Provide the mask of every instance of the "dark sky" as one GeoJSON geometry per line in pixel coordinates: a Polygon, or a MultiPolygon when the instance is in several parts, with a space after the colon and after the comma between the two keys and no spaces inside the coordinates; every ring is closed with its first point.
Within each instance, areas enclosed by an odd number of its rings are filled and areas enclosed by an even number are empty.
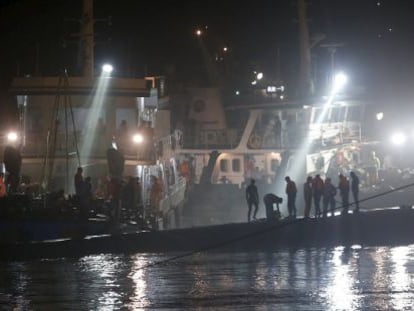
{"type": "MultiPolygon", "coordinates": [[[[197,27],[208,25],[203,41],[212,57],[224,46],[229,46],[228,56],[239,72],[250,72],[254,67],[269,75],[276,74],[276,49],[280,49],[281,74],[283,79],[291,82],[298,74],[298,38],[295,1],[258,0],[254,1],[217,0],[201,1],[172,0],[168,1],[95,0],[95,18],[106,18],[111,16],[111,24],[100,22],[96,24],[96,37],[95,62],[97,66],[107,60],[114,63],[117,76],[138,76],[169,73],[178,81],[203,81],[204,63],[194,31],[197,27]]],[[[336,59],[337,67],[347,72],[353,83],[366,87],[372,96],[385,103],[392,99],[400,103],[412,103],[414,80],[414,4],[407,0],[312,0],[308,12],[310,34],[323,33],[328,37],[321,43],[340,42],[346,44],[338,51],[336,59]]],[[[79,23],[66,20],[80,17],[82,4],[81,0],[0,0],[0,78],[2,111],[8,111],[10,99],[4,96],[12,77],[18,74],[35,74],[36,50],[39,56],[39,73],[43,75],[55,75],[64,67],[69,68],[69,73],[75,75],[78,47],[76,34],[79,30],[79,23]]],[[[325,49],[317,47],[313,49],[316,75],[321,81],[329,70],[328,55],[325,49]]]]}

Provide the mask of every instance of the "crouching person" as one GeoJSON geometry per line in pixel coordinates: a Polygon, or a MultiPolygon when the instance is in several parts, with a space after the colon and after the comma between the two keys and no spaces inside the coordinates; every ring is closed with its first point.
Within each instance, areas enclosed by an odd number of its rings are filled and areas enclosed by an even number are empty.
{"type": "Polygon", "coordinates": [[[279,208],[279,204],[283,203],[283,199],[271,193],[269,193],[264,196],[263,200],[265,205],[266,212],[266,216],[268,221],[274,221],[279,220],[281,216],[279,208]],[[276,210],[274,210],[274,204],[276,204],[276,210]]]}

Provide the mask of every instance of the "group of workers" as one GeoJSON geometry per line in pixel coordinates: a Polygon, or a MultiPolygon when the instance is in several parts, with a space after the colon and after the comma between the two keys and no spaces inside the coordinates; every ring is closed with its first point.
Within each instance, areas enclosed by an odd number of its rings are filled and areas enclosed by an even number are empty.
{"type": "MultiPolygon", "coordinates": [[[[142,209],[146,202],[143,202],[141,180],[137,177],[129,177],[126,182],[114,177],[109,178],[105,181],[100,180],[96,189],[96,191],[93,191],[90,177],[83,178],[83,169],[79,167],[74,177],[75,193],[79,199],[81,210],[87,208],[93,198],[100,198],[109,200],[114,208],[116,218],[119,218],[119,205],[122,201],[122,208],[131,211],[137,211],[141,208],[142,209]]],[[[159,179],[155,176],[151,175],[149,187],[147,187],[148,191],[148,201],[149,209],[146,210],[152,214],[157,214],[159,210],[159,205],[162,198],[163,188],[159,179]]]]}
{"type": "Polygon", "coordinates": [[[330,209],[331,215],[333,215],[336,207],[336,197],[338,190],[341,198],[342,213],[347,215],[350,204],[350,192],[352,192],[355,207],[354,211],[359,212],[359,186],[360,182],[358,177],[354,172],[350,172],[350,180],[344,175],[339,173],[339,182],[336,188],[332,181],[328,176],[324,181],[319,174],[313,178],[309,176],[303,186],[305,207],[304,212],[304,217],[309,219],[313,201],[314,209],[314,215],[316,219],[322,216],[327,216],[328,208],[330,209]],[[321,202],[323,210],[321,210],[321,202]]]}
{"type": "MultiPolygon", "coordinates": [[[[335,198],[338,190],[341,198],[342,214],[347,214],[350,204],[349,200],[350,192],[352,192],[355,207],[354,212],[359,212],[359,178],[354,172],[350,172],[350,180],[343,174],[339,174],[339,182],[336,188],[332,181],[328,176],[324,181],[319,174],[314,177],[308,176],[303,186],[303,191],[305,207],[304,208],[304,217],[309,219],[313,202],[314,210],[314,218],[326,217],[329,209],[333,217],[336,206],[336,202],[335,198]]],[[[247,218],[249,223],[251,219],[252,208],[254,205],[253,220],[256,220],[259,204],[259,196],[257,187],[253,178],[245,191],[248,207],[248,213],[247,218]]],[[[288,176],[285,176],[286,186],[285,192],[287,197],[287,205],[288,213],[290,218],[296,218],[297,211],[296,206],[297,187],[295,182],[288,176]]],[[[266,219],[273,220],[279,216],[280,217],[279,205],[283,200],[279,197],[271,193],[264,195],[264,202],[266,209],[266,219]],[[272,210],[275,203],[277,207],[277,211],[272,210]]]]}

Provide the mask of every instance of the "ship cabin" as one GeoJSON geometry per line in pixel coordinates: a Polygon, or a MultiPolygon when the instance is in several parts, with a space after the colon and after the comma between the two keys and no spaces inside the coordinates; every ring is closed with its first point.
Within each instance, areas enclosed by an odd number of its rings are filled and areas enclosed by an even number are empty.
{"type": "Polygon", "coordinates": [[[94,188],[98,187],[110,174],[107,153],[108,149],[117,149],[123,154],[124,162],[122,177],[140,177],[144,199],[147,194],[146,188],[150,183],[151,174],[162,179],[165,196],[176,191],[175,186],[181,180],[177,173],[175,159],[172,154],[173,140],[170,135],[170,125],[169,98],[166,93],[163,77],[150,77],[139,79],[112,78],[103,76],[93,78],[60,76],[62,77],[19,77],[14,79],[10,90],[16,97],[20,115],[19,140],[13,143],[16,148],[20,150],[22,161],[21,174],[23,183],[37,183],[43,185],[49,191],[64,189],[66,193],[74,193],[73,178],[78,166],[83,167],[83,177],[91,176],[94,188]]]}
{"type": "MultiPolygon", "coordinates": [[[[202,175],[209,162],[212,150],[218,151],[218,156],[211,171],[211,183],[216,184],[237,184],[241,186],[251,178],[262,181],[269,184],[275,182],[277,175],[292,175],[315,174],[327,175],[329,170],[339,170],[338,165],[360,161],[358,152],[362,139],[361,123],[364,114],[365,104],[361,99],[338,97],[327,105],[324,98],[307,103],[282,101],[261,103],[257,102],[250,105],[237,105],[225,107],[226,122],[225,127],[217,129],[203,128],[203,124],[198,125],[197,130],[188,131],[191,135],[184,136],[180,153],[185,161],[190,161],[194,171],[194,182],[199,183],[202,175]],[[298,158],[305,165],[299,174],[295,170],[298,165],[298,158]]],[[[222,111],[213,104],[210,105],[217,115],[222,111]]]]}

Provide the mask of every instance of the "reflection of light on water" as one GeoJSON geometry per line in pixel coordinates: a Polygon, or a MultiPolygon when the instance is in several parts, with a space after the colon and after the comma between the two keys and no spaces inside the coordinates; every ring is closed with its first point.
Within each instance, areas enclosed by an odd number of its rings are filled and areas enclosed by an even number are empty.
{"type": "Polygon", "coordinates": [[[208,275],[207,275],[205,270],[202,270],[200,266],[198,265],[197,264],[192,272],[194,279],[193,285],[189,293],[193,296],[198,297],[204,297],[209,295],[209,290],[210,288],[208,280],[208,275]]]}
{"type": "Polygon", "coordinates": [[[396,247],[391,250],[391,255],[394,268],[394,272],[392,275],[392,290],[393,294],[391,295],[392,299],[392,303],[395,309],[399,310],[406,309],[406,310],[411,309],[412,305],[411,295],[410,288],[410,277],[407,271],[406,266],[408,257],[409,249],[408,247],[396,247]]]}
{"type": "Polygon", "coordinates": [[[385,285],[384,282],[383,275],[384,277],[384,258],[386,250],[384,247],[380,247],[371,255],[375,265],[374,274],[372,278],[373,283],[375,287],[376,288],[380,288],[385,285]]]}
{"type": "Polygon", "coordinates": [[[117,274],[120,263],[121,265],[121,260],[117,257],[110,257],[107,255],[98,255],[96,256],[88,256],[81,259],[81,264],[84,268],[85,271],[91,274],[90,280],[96,284],[93,285],[105,288],[102,296],[98,300],[97,309],[102,310],[113,310],[115,306],[122,305],[120,294],[114,291],[114,288],[120,286],[114,283],[117,278],[117,274]]]}
{"type": "Polygon", "coordinates": [[[338,247],[334,249],[333,254],[332,263],[334,267],[333,272],[334,277],[331,284],[328,288],[328,297],[330,301],[329,306],[330,304],[332,310],[353,310],[357,309],[357,303],[358,303],[356,294],[353,289],[352,290],[355,281],[353,277],[351,277],[350,264],[348,263],[343,263],[341,258],[347,250],[342,247],[338,247]]]}
{"type": "MultiPolygon", "coordinates": [[[[27,268],[25,264],[16,262],[10,265],[16,276],[13,280],[13,284],[9,284],[14,287],[15,291],[15,297],[14,297],[17,307],[12,310],[22,310],[29,309],[30,303],[30,298],[26,296],[27,289],[28,285],[32,282],[31,278],[27,272],[27,268]]],[[[1,297],[3,295],[0,295],[0,299],[1,297]]]]}
{"type": "Polygon", "coordinates": [[[258,265],[255,272],[256,272],[254,283],[255,285],[255,289],[259,290],[263,290],[266,289],[267,285],[266,278],[268,275],[268,271],[264,265],[258,265]]]}
{"type": "Polygon", "coordinates": [[[136,310],[138,308],[143,308],[149,304],[148,298],[146,297],[147,293],[147,284],[145,278],[145,269],[143,269],[149,262],[142,256],[137,255],[133,260],[133,265],[131,268],[131,272],[128,277],[133,281],[134,291],[133,297],[131,298],[132,302],[130,306],[129,306],[132,310],[136,310]]]}

